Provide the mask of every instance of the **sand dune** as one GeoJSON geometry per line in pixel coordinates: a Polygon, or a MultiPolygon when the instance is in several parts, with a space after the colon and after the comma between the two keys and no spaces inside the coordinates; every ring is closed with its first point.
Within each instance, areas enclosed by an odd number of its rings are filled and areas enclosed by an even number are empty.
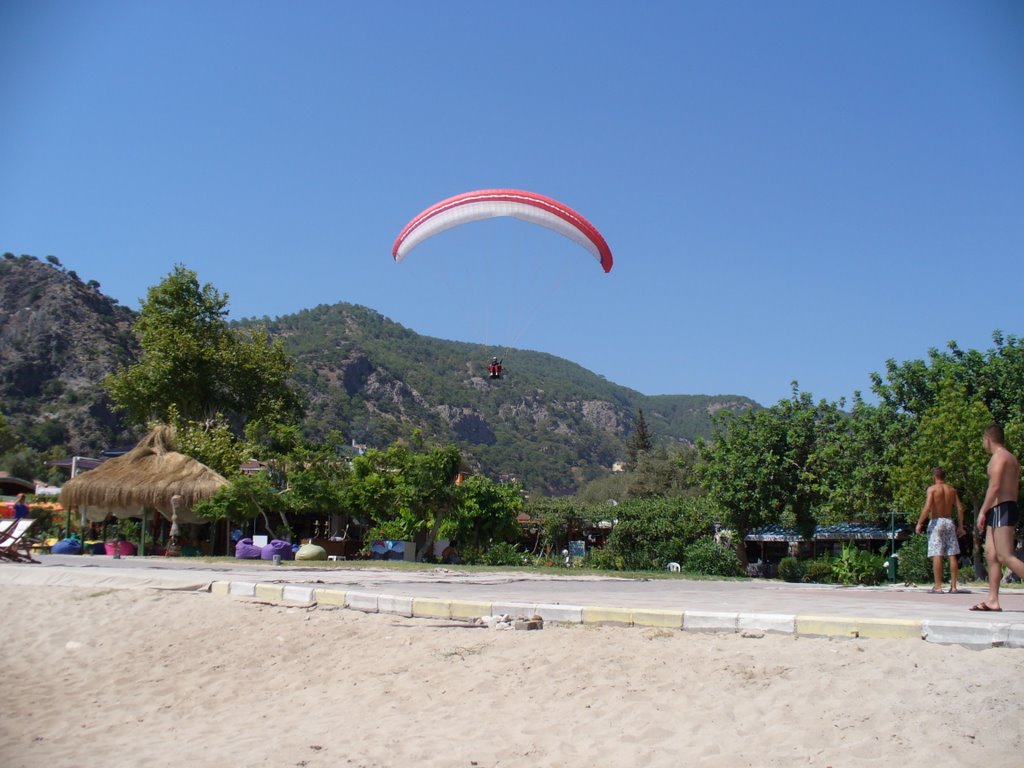
{"type": "Polygon", "coordinates": [[[0,764],[13,768],[76,766],[564,766],[881,766],[1020,765],[1024,752],[1020,688],[1024,649],[970,650],[915,641],[810,639],[770,635],[752,637],[604,627],[548,627],[538,632],[504,631],[327,608],[290,608],[191,592],[0,586],[0,636],[6,673],[0,713],[0,764]]]}

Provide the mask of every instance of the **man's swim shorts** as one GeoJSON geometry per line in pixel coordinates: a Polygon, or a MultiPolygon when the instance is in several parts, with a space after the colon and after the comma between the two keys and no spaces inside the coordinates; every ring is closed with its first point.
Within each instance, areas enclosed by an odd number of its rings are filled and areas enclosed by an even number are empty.
{"type": "Polygon", "coordinates": [[[956,534],[956,527],[951,518],[934,518],[928,525],[928,557],[943,556],[956,556],[960,554],[960,549],[956,534]]]}
{"type": "Polygon", "coordinates": [[[986,525],[994,528],[1007,526],[1016,527],[1019,518],[1018,505],[1016,501],[1006,501],[992,507],[989,511],[986,517],[986,525]]]}

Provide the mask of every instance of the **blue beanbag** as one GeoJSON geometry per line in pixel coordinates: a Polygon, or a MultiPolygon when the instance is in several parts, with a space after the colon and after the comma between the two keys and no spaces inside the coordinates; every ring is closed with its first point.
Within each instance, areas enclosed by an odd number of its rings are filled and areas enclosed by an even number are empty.
{"type": "Polygon", "coordinates": [[[82,551],[82,546],[80,541],[72,538],[59,541],[51,547],[51,554],[81,555],[82,551]]]}

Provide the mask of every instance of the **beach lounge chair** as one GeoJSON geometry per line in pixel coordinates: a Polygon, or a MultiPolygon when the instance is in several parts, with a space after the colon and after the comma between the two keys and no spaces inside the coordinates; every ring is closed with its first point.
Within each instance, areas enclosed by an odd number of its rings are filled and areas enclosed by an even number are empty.
{"type": "Polygon", "coordinates": [[[7,560],[15,562],[39,562],[32,557],[30,548],[32,541],[28,538],[28,534],[34,525],[36,521],[30,518],[19,518],[21,519],[0,520],[0,560],[7,560]]]}

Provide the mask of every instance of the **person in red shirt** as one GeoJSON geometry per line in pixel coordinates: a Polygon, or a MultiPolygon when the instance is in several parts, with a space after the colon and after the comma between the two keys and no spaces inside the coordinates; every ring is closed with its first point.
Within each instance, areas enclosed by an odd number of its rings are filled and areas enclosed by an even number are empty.
{"type": "Polygon", "coordinates": [[[493,357],[491,362],[487,368],[490,379],[500,379],[502,372],[502,361],[495,357],[493,357]]]}

